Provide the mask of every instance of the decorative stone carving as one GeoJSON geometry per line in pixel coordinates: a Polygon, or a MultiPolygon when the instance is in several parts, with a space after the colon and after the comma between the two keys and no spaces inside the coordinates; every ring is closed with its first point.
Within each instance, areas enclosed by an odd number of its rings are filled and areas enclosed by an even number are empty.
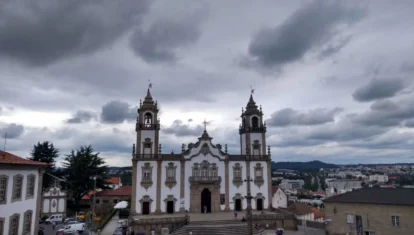
{"type": "Polygon", "coordinates": [[[205,157],[209,152],[210,154],[210,149],[207,143],[204,143],[202,147],[201,148],[200,153],[204,155],[205,157]]]}
{"type": "Polygon", "coordinates": [[[141,186],[145,188],[146,190],[153,185],[152,175],[153,167],[148,161],[146,164],[145,162],[143,166],[142,167],[142,173],[141,186]]]}
{"type": "Polygon", "coordinates": [[[56,200],[53,200],[52,202],[52,206],[54,209],[57,205],[56,200]]]}
{"type": "Polygon", "coordinates": [[[256,185],[260,188],[264,183],[263,172],[263,165],[262,167],[261,163],[256,163],[256,165],[254,167],[254,181],[253,181],[255,185],[256,185]]]}
{"type": "Polygon", "coordinates": [[[238,189],[243,183],[243,181],[242,176],[243,178],[242,171],[242,167],[240,163],[236,163],[233,167],[233,185],[235,185],[238,189]]]}
{"type": "Polygon", "coordinates": [[[176,172],[177,166],[172,162],[171,162],[166,165],[166,176],[165,185],[170,189],[172,189],[177,183],[176,176],[176,172]]]}

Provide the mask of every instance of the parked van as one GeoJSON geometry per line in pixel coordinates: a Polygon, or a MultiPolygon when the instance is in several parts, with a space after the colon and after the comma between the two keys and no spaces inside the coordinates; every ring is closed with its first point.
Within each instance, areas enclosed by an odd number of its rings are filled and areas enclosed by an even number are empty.
{"type": "Polygon", "coordinates": [[[49,224],[53,222],[58,223],[62,223],[63,221],[63,215],[61,214],[54,214],[52,215],[48,218],[45,220],[46,224],[49,224]]]}
{"type": "Polygon", "coordinates": [[[74,224],[70,224],[65,227],[64,230],[65,233],[76,233],[83,232],[85,229],[85,224],[83,223],[72,223],[74,224]]]}

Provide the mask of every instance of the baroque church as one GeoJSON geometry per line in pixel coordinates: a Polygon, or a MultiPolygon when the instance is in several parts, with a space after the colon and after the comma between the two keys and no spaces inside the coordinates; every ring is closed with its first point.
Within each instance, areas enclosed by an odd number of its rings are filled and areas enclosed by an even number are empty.
{"type": "Polygon", "coordinates": [[[136,125],[136,143],[133,147],[132,160],[133,171],[132,188],[131,214],[138,215],[176,213],[188,211],[194,213],[206,213],[237,210],[242,211],[247,208],[246,196],[249,191],[252,198],[252,210],[263,210],[269,208],[272,200],[271,189],[271,164],[270,147],[266,147],[266,125],[263,120],[263,111],[255,103],[252,93],[245,109],[242,110],[241,123],[239,127],[240,141],[240,155],[228,154],[227,145],[215,144],[205,128],[204,131],[195,143],[183,144],[179,154],[162,154],[162,146],[159,141],[160,121],[158,117],[159,109],[156,101],[152,97],[149,88],[145,99],[140,103],[136,125]]]}

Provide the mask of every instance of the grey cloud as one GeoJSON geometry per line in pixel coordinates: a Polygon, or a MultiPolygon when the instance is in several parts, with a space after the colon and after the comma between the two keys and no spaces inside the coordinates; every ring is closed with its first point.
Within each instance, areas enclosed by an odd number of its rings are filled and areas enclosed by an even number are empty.
{"type": "Polygon", "coordinates": [[[404,89],[404,84],[403,80],[399,79],[372,79],[369,83],[355,90],[352,96],[353,96],[354,100],[361,102],[365,102],[372,101],[378,99],[388,98],[393,97],[400,91],[404,89]]]}
{"type": "Polygon", "coordinates": [[[80,0],[66,1],[42,0],[33,1],[29,0],[19,1],[5,0],[0,5],[0,49],[0,55],[21,61],[28,65],[39,66],[52,63],[58,60],[96,51],[102,47],[110,44],[126,32],[139,24],[141,16],[146,12],[150,1],[144,0],[127,0],[122,2],[109,0],[95,1],[84,1],[80,0]]]}
{"type": "Polygon", "coordinates": [[[24,128],[22,125],[18,125],[18,124],[13,123],[11,124],[3,124],[2,128],[1,126],[0,128],[0,132],[2,136],[3,138],[7,132],[7,138],[10,139],[14,139],[19,137],[23,134],[24,130],[24,128]]]}
{"type": "MultiPolygon", "coordinates": [[[[365,10],[357,6],[341,1],[329,1],[315,0],[305,5],[294,13],[281,24],[274,28],[264,28],[257,33],[252,39],[248,48],[248,53],[253,63],[257,63],[262,66],[267,67],[279,66],[299,60],[303,58],[305,54],[322,46],[334,40],[338,34],[337,27],[343,24],[350,25],[360,20],[365,14],[365,10]]],[[[330,49],[329,54],[342,47],[348,42],[341,37],[342,43],[334,49],[330,49]]]]}
{"type": "Polygon", "coordinates": [[[203,128],[201,125],[198,125],[194,127],[191,127],[191,126],[187,124],[183,124],[183,121],[179,120],[175,120],[171,126],[167,127],[162,129],[163,132],[167,134],[172,134],[178,137],[189,136],[201,136],[202,133],[204,129],[203,128]]]}
{"type": "Polygon", "coordinates": [[[194,120],[192,119],[188,119],[188,122],[192,122],[194,120]]]}
{"type": "Polygon", "coordinates": [[[414,118],[411,119],[407,120],[404,122],[404,125],[407,127],[414,128],[414,118]]]}
{"type": "Polygon", "coordinates": [[[271,118],[266,121],[269,126],[278,126],[301,125],[317,125],[335,121],[334,116],[344,110],[340,108],[330,109],[316,109],[301,113],[300,111],[294,110],[290,108],[286,108],[271,114],[271,118]]]}
{"type": "Polygon", "coordinates": [[[66,123],[72,124],[76,124],[88,122],[92,120],[96,120],[97,118],[97,116],[95,112],[89,111],[80,110],[73,114],[73,116],[71,118],[66,120],[66,123]]]}
{"type": "Polygon", "coordinates": [[[114,101],[109,101],[109,102],[102,106],[102,111],[100,117],[102,122],[107,123],[121,123],[125,121],[125,120],[129,121],[134,120],[137,118],[137,107],[131,107],[128,103],[117,100],[112,100],[114,101]]]}
{"type": "Polygon", "coordinates": [[[149,28],[145,31],[138,28],[130,38],[130,44],[137,56],[141,57],[145,61],[149,63],[162,62],[172,62],[177,60],[177,50],[185,46],[195,43],[198,39],[202,31],[200,27],[205,15],[205,12],[198,12],[194,13],[190,16],[177,20],[171,19],[159,19],[152,23],[149,28]]]}
{"type": "Polygon", "coordinates": [[[390,111],[395,110],[400,106],[393,101],[388,99],[386,100],[379,100],[375,102],[371,105],[371,109],[373,110],[380,111],[390,111]]]}

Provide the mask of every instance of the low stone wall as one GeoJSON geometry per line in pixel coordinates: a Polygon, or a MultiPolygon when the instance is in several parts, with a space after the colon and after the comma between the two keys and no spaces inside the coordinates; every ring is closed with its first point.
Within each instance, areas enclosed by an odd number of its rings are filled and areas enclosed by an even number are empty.
{"type": "MultiPolygon", "coordinates": [[[[312,221],[306,221],[306,226],[311,228],[324,229],[325,229],[325,224],[324,222],[312,221]]],[[[302,220],[298,220],[298,225],[303,225],[303,221],[302,220]]]]}
{"type": "Polygon", "coordinates": [[[275,213],[266,213],[262,214],[253,214],[252,217],[253,224],[257,224],[261,227],[267,227],[268,224],[268,229],[284,228],[286,230],[292,230],[296,231],[297,229],[297,220],[294,216],[289,214],[275,213]]]}
{"type": "Polygon", "coordinates": [[[147,234],[151,234],[151,231],[155,230],[155,234],[161,234],[161,229],[164,228],[169,228],[170,233],[182,227],[188,222],[189,222],[189,217],[184,215],[182,217],[158,218],[147,218],[133,219],[133,217],[130,217],[129,222],[129,227],[135,234],[142,233],[147,234]]]}

